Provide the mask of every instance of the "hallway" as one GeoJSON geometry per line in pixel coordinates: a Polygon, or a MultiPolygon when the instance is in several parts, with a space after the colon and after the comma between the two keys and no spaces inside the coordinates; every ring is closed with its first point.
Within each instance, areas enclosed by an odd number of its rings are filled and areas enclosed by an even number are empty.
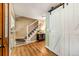
{"type": "Polygon", "coordinates": [[[40,42],[35,42],[30,44],[17,47],[14,48],[12,54],[12,56],[57,56],[52,52],[48,50],[48,49],[44,47],[45,45],[45,41],[38,41],[40,42]]]}

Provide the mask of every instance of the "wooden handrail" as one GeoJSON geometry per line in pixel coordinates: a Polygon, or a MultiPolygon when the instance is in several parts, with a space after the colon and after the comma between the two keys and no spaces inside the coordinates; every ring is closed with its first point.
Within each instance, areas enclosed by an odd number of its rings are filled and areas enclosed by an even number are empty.
{"type": "MultiPolygon", "coordinates": [[[[37,22],[39,20],[37,20],[35,21],[29,25],[27,25],[27,38],[28,40],[29,31],[29,27],[37,22]]],[[[31,29],[34,30],[34,29],[35,28],[31,29]]]]}
{"type": "Polygon", "coordinates": [[[29,27],[38,21],[37,19],[36,21],[35,21],[29,25],[27,26],[29,27]]]}

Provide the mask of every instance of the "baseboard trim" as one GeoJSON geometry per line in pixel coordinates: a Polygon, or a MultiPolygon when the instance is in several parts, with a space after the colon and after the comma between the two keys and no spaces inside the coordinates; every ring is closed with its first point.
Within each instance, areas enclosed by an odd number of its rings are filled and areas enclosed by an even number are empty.
{"type": "Polygon", "coordinates": [[[57,56],[59,56],[47,46],[45,46],[46,48],[52,52],[57,56]]]}
{"type": "Polygon", "coordinates": [[[15,45],[14,47],[22,46],[25,45],[30,44],[37,41],[38,40],[34,40],[26,43],[15,45]]]}

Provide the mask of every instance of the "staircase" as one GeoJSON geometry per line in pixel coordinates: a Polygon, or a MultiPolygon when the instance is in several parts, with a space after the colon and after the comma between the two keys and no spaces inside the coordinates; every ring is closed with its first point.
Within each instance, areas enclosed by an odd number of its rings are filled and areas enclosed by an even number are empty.
{"type": "MultiPolygon", "coordinates": [[[[27,36],[23,37],[25,38],[20,38],[16,39],[16,45],[25,43],[27,39],[27,36]]],[[[37,30],[38,26],[34,28],[28,35],[29,38],[32,37],[36,30],[37,30]]]]}

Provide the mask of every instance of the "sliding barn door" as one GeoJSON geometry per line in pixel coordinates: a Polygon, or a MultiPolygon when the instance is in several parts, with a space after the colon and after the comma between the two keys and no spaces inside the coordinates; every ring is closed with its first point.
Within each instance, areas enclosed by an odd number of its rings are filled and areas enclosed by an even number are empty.
{"type": "Polygon", "coordinates": [[[63,6],[62,6],[58,8],[53,11],[52,12],[49,18],[49,24],[48,22],[49,28],[48,26],[49,30],[49,34],[48,32],[49,38],[49,46],[50,50],[51,50],[57,54],[58,55],[75,56],[73,55],[77,56],[75,55],[79,56],[79,45],[78,47],[79,43],[79,4],[77,3],[73,4],[75,3],[68,3],[70,4],[65,4],[63,9],[63,6]]]}
{"type": "Polygon", "coordinates": [[[50,25],[49,29],[50,29],[49,33],[50,32],[49,36],[49,40],[50,46],[49,46],[51,50],[57,54],[57,55],[64,54],[64,49],[63,51],[64,47],[64,42],[63,44],[64,40],[64,39],[63,35],[64,37],[63,30],[63,17],[60,16],[63,15],[64,16],[62,12],[63,12],[63,6],[60,7],[56,9],[57,10],[52,11],[51,16],[49,21],[50,21],[49,25],[50,25]],[[62,50],[62,54],[61,52],[62,50]]]}

